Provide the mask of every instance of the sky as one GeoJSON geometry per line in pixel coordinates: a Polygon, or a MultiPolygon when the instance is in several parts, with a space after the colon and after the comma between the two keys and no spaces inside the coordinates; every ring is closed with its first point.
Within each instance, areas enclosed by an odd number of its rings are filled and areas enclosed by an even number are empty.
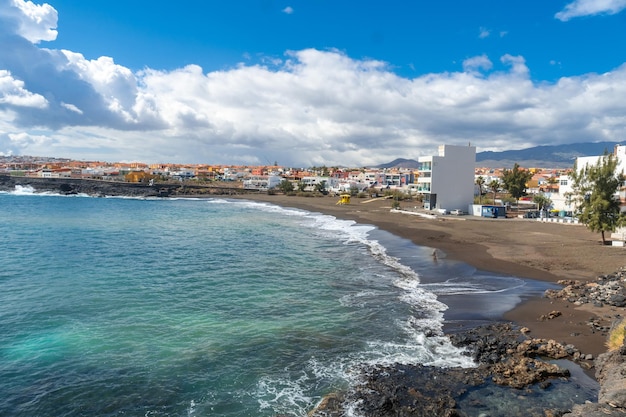
{"type": "Polygon", "coordinates": [[[626,141],[626,0],[398,0],[349,2],[340,0],[189,0],[182,2],[135,0],[52,0],[48,3],[22,0],[0,0],[0,155],[46,156],[84,160],[196,164],[309,166],[371,166],[403,158],[437,154],[438,145],[476,145],[477,152],[522,149],[534,146],[603,141],[626,141]]]}

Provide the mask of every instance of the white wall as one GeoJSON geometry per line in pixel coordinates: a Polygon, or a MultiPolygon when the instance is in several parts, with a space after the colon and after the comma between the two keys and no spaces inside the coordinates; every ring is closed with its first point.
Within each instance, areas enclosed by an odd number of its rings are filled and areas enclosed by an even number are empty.
{"type": "MultiPolygon", "coordinates": [[[[473,146],[463,146],[441,145],[439,148],[439,155],[431,157],[432,161],[431,189],[430,194],[436,194],[436,204],[435,208],[449,210],[460,209],[464,210],[473,203],[474,195],[474,176],[476,148],[473,146]]],[[[428,161],[428,157],[423,161],[428,161]]]]}

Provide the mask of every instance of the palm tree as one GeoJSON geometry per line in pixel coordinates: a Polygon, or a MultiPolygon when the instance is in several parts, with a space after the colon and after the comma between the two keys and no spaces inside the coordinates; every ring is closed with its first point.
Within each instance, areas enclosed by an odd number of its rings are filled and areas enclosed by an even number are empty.
{"type": "Polygon", "coordinates": [[[482,204],[483,187],[485,183],[485,181],[484,177],[480,176],[476,178],[475,183],[478,187],[479,191],[479,204],[483,205],[482,204]]]}
{"type": "Polygon", "coordinates": [[[496,197],[496,194],[499,190],[501,188],[501,184],[499,180],[497,179],[493,179],[488,185],[489,189],[493,192],[494,197],[493,198],[493,202],[495,206],[496,197]]]}

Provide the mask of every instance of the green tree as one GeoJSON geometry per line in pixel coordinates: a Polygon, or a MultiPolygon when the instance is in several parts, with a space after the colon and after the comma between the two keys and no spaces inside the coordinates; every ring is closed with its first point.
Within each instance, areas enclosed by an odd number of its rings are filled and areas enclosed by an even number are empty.
{"type": "Polygon", "coordinates": [[[522,169],[516,162],[511,170],[505,169],[502,175],[502,180],[504,187],[516,201],[519,206],[519,198],[526,195],[527,183],[532,177],[532,172],[522,169]]]}
{"type": "Polygon", "coordinates": [[[537,210],[541,211],[541,210],[549,208],[552,204],[552,203],[551,199],[546,196],[542,193],[538,193],[540,194],[535,194],[533,197],[533,201],[537,206],[537,210]]]}
{"type": "Polygon", "coordinates": [[[601,232],[602,242],[606,245],[605,232],[613,232],[619,226],[625,224],[625,218],[620,209],[620,202],[616,195],[624,181],[624,172],[617,172],[617,160],[614,155],[606,153],[598,159],[597,165],[587,165],[579,169],[575,166],[572,178],[573,197],[576,204],[576,211],[579,221],[595,232],[601,232]]]}
{"type": "Polygon", "coordinates": [[[315,187],[316,191],[321,192],[319,193],[326,194],[327,192],[326,190],[327,182],[324,180],[320,182],[316,184],[315,183],[315,187]]]}
{"type": "Polygon", "coordinates": [[[499,180],[497,179],[493,179],[488,185],[489,189],[493,192],[493,204],[495,204],[496,196],[497,192],[500,190],[501,186],[501,184],[499,180]]]}
{"type": "Polygon", "coordinates": [[[479,204],[482,204],[483,187],[485,184],[486,180],[481,176],[480,176],[476,178],[475,183],[478,187],[479,191],[479,204]]]}
{"type": "Polygon", "coordinates": [[[281,182],[277,187],[279,190],[286,194],[294,191],[294,186],[292,182],[286,179],[282,181],[281,182]]]}

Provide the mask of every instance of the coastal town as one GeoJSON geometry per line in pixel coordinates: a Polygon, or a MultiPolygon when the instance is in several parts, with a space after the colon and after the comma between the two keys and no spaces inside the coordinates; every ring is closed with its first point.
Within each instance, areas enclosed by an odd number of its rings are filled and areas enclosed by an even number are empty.
{"type": "MultiPolygon", "coordinates": [[[[179,183],[213,185],[220,184],[225,187],[261,192],[276,190],[286,191],[280,183],[288,182],[292,185],[286,189],[293,192],[316,192],[362,196],[374,193],[400,193],[419,199],[427,210],[438,210],[444,213],[452,212],[469,213],[469,208],[473,203],[510,204],[512,200],[502,199],[502,175],[506,168],[477,167],[475,161],[475,147],[441,145],[439,155],[424,157],[391,167],[318,167],[298,168],[282,166],[278,164],[254,166],[243,165],[177,164],[172,163],[150,164],[135,162],[81,161],[63,158],[24,156],[0,156],[0,174],[16,177],[101,180],[105,181],[154,184],[179,183]]],[[[521,167],[531,174],[527,186],[527,196],[522,200],[532,204],[532,195],[542,194],[553,203],[551,209],[557,212],[572,212],[563,195],[567,192],[567,176],[572,169],[541,167],[521,167]]]]}
{"type": "MultiPolygon", "coordinates": [[[[532,167],[514,167],[524,174],[523,189],[516,196],[507,189],[504,175],[512,171],[505,168],[481,167],[476,165],[476,148],[470,145],[466,146],[439,145],[438,155],[421,156],[415,160],[403,160],[395,166],[357,167],[318,167],[298,168],[281,166],[277,163],[259,166],[162,163],[83,161],[62,158],[21,156],[0,156],[0,174],[25,178],[98,180],[116,183],[147,184],[157,187],[164,186],[156,195],[167,196],[176,184],[197,185],[196,193],[206,192],[200,187],[211,187],[228,191],[298,194],[348,195],[353,197],[378,196],[393,196],[398,200],[416,200],[421,208],[443,214],[467,214],[486,217],[505,217],[513,204],[516,208],[515,215],[554,221],[574,222],[575,205],[571,174],[575,166],[582,167],[597,164],[601,155],[580,157],[568,168],[532,167]]],[[[613,151],[617,171],[626,172],[626,146],[616,145],[613,151]]],[[[622,207],[626,206],[626,189],[622,185],[616,193],[622,207]]]]}

